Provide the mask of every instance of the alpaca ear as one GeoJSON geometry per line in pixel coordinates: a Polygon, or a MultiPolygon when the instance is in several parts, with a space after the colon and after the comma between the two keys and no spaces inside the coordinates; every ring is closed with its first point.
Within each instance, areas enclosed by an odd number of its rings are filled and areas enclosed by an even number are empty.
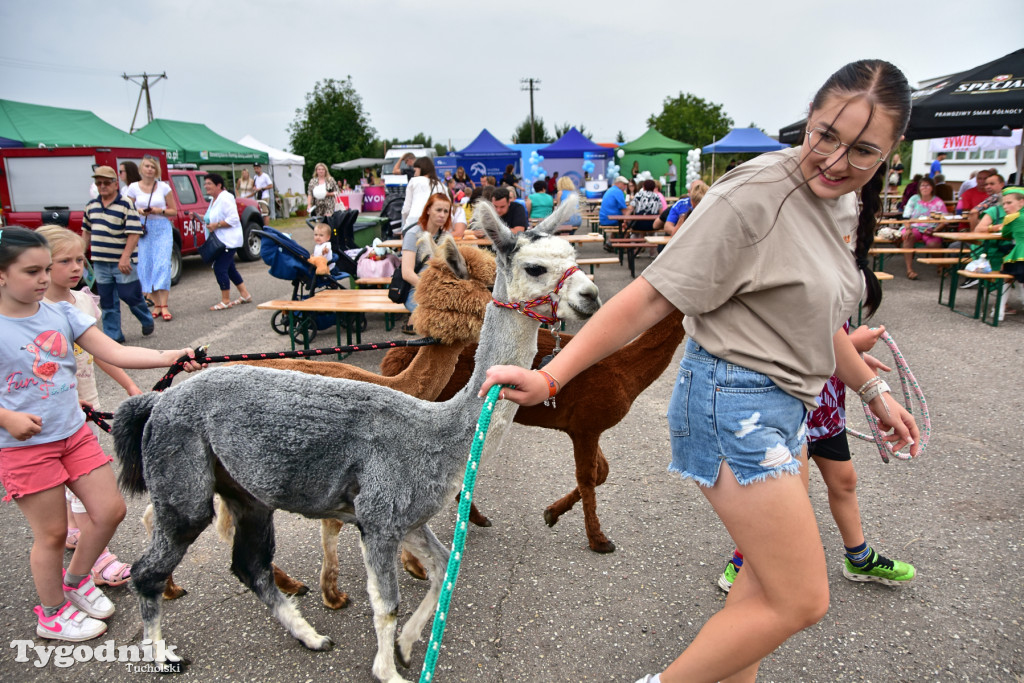
{"type": "Polygon", "coordinates": [[[496,252],[507,255],[512,251],[517,241],[516,237],[504,223],[490,202],[480,201],[474,206],[473,221],[479,229],[483,229],[486,235],[491,241],[496,252]]]}
{"type": "Polygon", "coordinates": [[[557,227],[568,223],[577,210],[578,197],[575,193],[571,193],[565,200],[561,202],[556,210],[539,224],[533,228],[533,231],[541,232],[549,235],[553,234],[557,227]]]}
{"type": "Polygon", "coordinates": [[[416,255],[415,259],[417,263],[425,263],[437,254],[437,247],[432,237],[429,233],[423,232],[417,240],[416,249],[416,255]]]}
{"type": "Polygon", "coordinates": [[[435,255],[445,261],[445,262],[454,275],[461,280],[469,280],[470,276],[469,271],[464,258],[461,252],[458,248],[454,240],[450,235],[446,235],[443,239],[435,255]]]}

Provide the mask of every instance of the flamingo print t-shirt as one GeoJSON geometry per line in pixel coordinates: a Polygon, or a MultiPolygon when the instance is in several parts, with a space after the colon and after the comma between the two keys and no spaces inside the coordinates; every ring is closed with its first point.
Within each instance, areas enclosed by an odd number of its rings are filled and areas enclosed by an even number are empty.
{"type": "Polygon", "coordinates": [[[53,304],[42,302],[34,315],[24,318],[0,317],[0,360],[3,370],[3,386],[0,392],[0,408],[37,415],[42,418],[42,431],[28,440],[20,441],[0,428],[0,448],[39,445],[68,438],[84,426],[85,416],[78,403],[74,343],[77,338],[95,324],[96,320],[82,313],[66,301],[53,304]]]}

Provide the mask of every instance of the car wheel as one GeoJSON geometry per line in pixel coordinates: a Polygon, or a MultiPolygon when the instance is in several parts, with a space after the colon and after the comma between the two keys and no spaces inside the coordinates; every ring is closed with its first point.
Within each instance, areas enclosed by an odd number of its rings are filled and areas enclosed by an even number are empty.
{"type": "Polygon", "coordinates": [[[253,233],[253,229],[261,229],[263,226],[256,221],[250,220],[245,225],[243,229],[243,246],[237,252],[240,259],[244,261],[254,261],[261,258],[261,237],[253,233]]]}
{"type": "Polygon", "coordinates": [[[172,247],[171,262],[171,285],[173,286],[178,284],[181,278],[183,269],[182,258],[180,247],[176,242],[172,247]]]}

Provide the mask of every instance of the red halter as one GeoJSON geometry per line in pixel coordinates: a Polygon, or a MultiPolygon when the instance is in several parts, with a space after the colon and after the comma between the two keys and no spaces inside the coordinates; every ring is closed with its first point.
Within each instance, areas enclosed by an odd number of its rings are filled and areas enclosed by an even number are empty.
{"type": "MultiPolygon", "coordinates": [[[[550,294],[545,296],[525,302],[502,302],[492,298],[492,302],[497,306],[515,310],[542,323],[552,325],[559,321],[557,314],[557,303],[550,294]],[[551,316],[545,316],[532,309],[549,304],[551,308],[551,316]]],[[[578,267],[574,265],[567,269],[556,285],[553,294],[557,294],[570,276],[579,271],[578,267]]]]}

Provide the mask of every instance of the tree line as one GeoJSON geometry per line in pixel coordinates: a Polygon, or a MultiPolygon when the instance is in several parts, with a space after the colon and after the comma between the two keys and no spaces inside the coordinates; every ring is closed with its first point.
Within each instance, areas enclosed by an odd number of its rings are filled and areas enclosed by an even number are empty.
{"type": "MultiPolygon", "coordinates": [[[[383,157],[385,150],[400,144],[415,144],[435,148],[439,156],[449,152],[448,147],[421,132],[407,140],[380,138],[363,106],[362,100],[349,76],[342,80],[329,78],[316,83],[313,90],[306,94],[304,106],[295,110],[295,118],[289,126],[291,151],[306,158],[304,173],[309,178],[317,161],[331,163],[362,157],[383,157]]],[[[681,92],[677,95],[664,98],[661,111],[648,117],[645,123],[670,138],[700,147],[721,138],[733,127],[733,119],[726,114],[722,105],[710,102],[691,94],[681,92]]],[[[555,124],[549,132],[542,117],[533,118],[533,138],[538,143],[552,143],[572,127],[571,123],[555,124]]],[[[531,138],[531,121],[529,116],[513,130],[510,138],[513,143],[528,142],[531,138]]],[[[581,123],[575,126],[580,133],[592,140],[593,134],[581,123]]],[[[359,171],[335,174],[356,181],[359,171]]],[[[617,135],[617,142],[626,142],[621,129],[617,135]]]]}

